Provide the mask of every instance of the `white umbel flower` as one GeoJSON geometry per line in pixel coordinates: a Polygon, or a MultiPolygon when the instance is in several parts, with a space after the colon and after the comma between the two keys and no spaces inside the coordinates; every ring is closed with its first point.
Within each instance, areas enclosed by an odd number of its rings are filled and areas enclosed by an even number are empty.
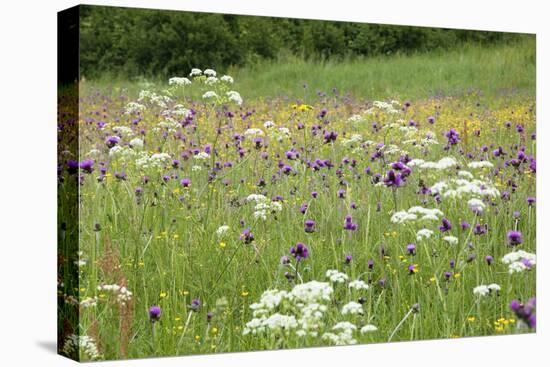
{"type": "Polygon", "coordinates": [[[351,301],[343,306],[342,309],[341,313],[344,315],[350,314],[354,315],[359,314],[363,314],[363,309],[361,304],[357,303],[358,302],[351,301]]]}

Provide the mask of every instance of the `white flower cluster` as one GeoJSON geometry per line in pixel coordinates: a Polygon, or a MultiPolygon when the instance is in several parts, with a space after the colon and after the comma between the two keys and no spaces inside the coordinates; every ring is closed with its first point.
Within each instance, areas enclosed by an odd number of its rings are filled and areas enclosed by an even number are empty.
{"type": "Polygon", "coordinates": [[[375,114],[377,109],[383,110],[387,113],[394,114],[399,113],[399,110],[395,108],[395,105],[397,105],[400,103],[397,101],[393,100],[388,103],[389,102],[379,101],[374,101],[373,103],[373,107],[367,110],[366,113],[371,114],[375,114]]]}
{"type": "Polygon", "coordinates": [[[135,102],[130,102],[126,105],[125,110],[125,114],[134,114],[145,110],[147,108],[143,105],[135,102]]]}
{"type": "Polygon", "coordinates": [[[95,343],[94,339],[86,335],[80,336],[74,334],[70,334],[65,340],[63,347],[63,353],[68,356],[69,356],[76,352],[82,352],[91,360],[98,360],[102,358],[95,343]]]}
{"type": "Polygon", "coordinates": [[[482,200],[481,200],[477,198],[473,198],[467,201],[468,207],[473,211],[482,213],[481,212],[485,209],[485,205],[482,200]]]}
{"type": "Polygon", "coordinates": [[[186,118],[190,116],[191,115],[191,111],[180,104],[176,104],[172,109],[170,109],[163,111],[162,115],[164,116],[173,115],[177,116],[181,118],[186,118]]]}
{"type": "Polygon", "coordinates": [[[451,245],[454,245],[458,244],[459,241],[457,237],[453,236],[446,236],[442,238],[444,239],[443,240],[451,245]]]}
{"type": "Polygon", "coordinates": [[[234,80],[231,76],[227,75],[223,75],[220,79],[222,81],[226,83],[232,84],[234,81],[234,80]]]}
{"type": "Polygon", "coordinates": [[[278,141],[279,142],[281,142],[285,139],[290,138],[291,134],[289,129],[285,127],[281,127],[279,128],[270,130],[269,134],[271,138],[278,141]]]}
{"type": "Polygon", "coordinates": [[[219,96],[213,91],[208,91],[204,93],[202,97],[204,99],[216,98],[219,96]]]}
{"type": "Polygon", "coordinates": [[[240,94],[236,91],[228,91],[226,94],[229,100],[239,105],[243,104],[243,100],[240,94]]]}
{"type": "Polygon", "coordinates": [[[355,114],[350,117],[349,117],[347,121],[352,124],[357,124],[365,122],[366,120],[363,116],[358,114],[355,114]]]}
{"type": "Polygon", "coordinates": [[[198,76],[202,75],[202,70],[197,68],[193,68],[190,73],[189,76],[194,77],[194,76],[198,76]]]}
{"type": "Polygon", "coordinates": [[[369,289],[369,285],[362,280],[358,279],[356,280],[350,281],[348,285],[349,288],[359,290],[367,290],[369,289]]]}
{"type": "Polygon", "coordinates": [[[491,162],[487,161],[473,161],[475,162],[470,162],[468,165],[468,167],[473,169],[486,168],[493,168],[494,166],[491,162]]]}
{"type": "Polygon", "coordinates": [[[423,229],[419,229],[421,230],[417,231],[416,236],[417,241],[420,241],[424,239],[429,239],[434,233],[433,231],[425,228],[423,229]]]}
{"type": "Polygon", "coordinates": [[[99,285],[97,288],[98,291],[101,291],[110,292],[116,295],[117,302],[123,306],[125,306],[127,302],[131,300],[132,298],[132,292],[131,292],[124,286],[120,286],[116,284],[108,284],[104,285],[99,285]]]}
{"type": "Polygon", "coordinates": [[[90,307],[94,307],[97,305],[98,299],[97,297],[88,297],[84,299],[79,303],[81,307],[86,308],[90,307]]]}
{"type": "Polygon", "coordinates": [[[199,160],[206,160],[210,158],[210,155],[208,153],[204,152],[199,152],[193,156],[194,159],[199,160]]]}
{"type": "Polygon", "coordinates": [[[390,220],[393,223],[401,224],[407,222],[415,221],[418,219],[422,221],[431,220],[439,220],[440,217],[443,216],[443,212],[441,210],[434,208],[435,209],[430,209],[419,206],[415,206],[405,211],[399,211],[393,214],[390,220]]]}
{"type": "Polygon", "coordinates": [[[159,95],[154,92],[153,92],[146,90],[142,90],[139,94],[138,101],[140,102],[145,101],[149,101],[149,102],[158,106],[162,108],[166,108],[168,104],[172,101],[170,97],[162,95],[159,95]]]}
{"type": "Polygon", "coordinates": [[[474,288],[473,290],[473,294],[479,296],[483,297],[488,295],[492,292],[498,293],[499,292],[501,288],[498,284],[494,283],[487,285],[480,285],[474,288]]]}
{"type": "Polygon", "coordinates": [[[332,330],[336,332],[328,332],[323,334],[322,338],[330,342],[335,345],[352,345],[357,343],[357,340],[353,338],[353,333],[357,328],[355,325],[349,322],[340,322],[333,326],[332,330]]]}
{"type": "Polygon", "coordinates": [[[272,121],[269,120],[264,122],[263,126],[268,129],[275,126],[275,123],[272,121]]]}
{"type": "Polygon", "coordinates": [[[343,306],[342,309],[341,313],[344,315],[350,314],[355,315],[359,314],[362,315],[363,313],[363,308],[361,304],[354,301],[351,301],[343,306]]]}
{"type": "Polygon", "coordinates": [[[257,128],[249,128],[244,132],[244,136],[250,139],[251,139],[265,135],[264,134],[264,133],[261,129],[257,128]]]}
{"type": "Polygon", "coordinates": [[[404,135],[406,137],[411,137],[415,135],[418,131],[418,130],[416,127],[412,126],[400,126],[399,129],[404,135]]]}
{"type": "Polygon", "coordinates": [[[273,332],[289,331],[292,329],[300,328],[295,334],[299,336],[308,335],[317,336],[317,330],[320,326],[319,321],[328,307],[321,303],[329,301],[333,291],[329,284],[315,281],[310,282],[297,285],[289,292],[282,290],[268,290],[263,293],[259,302],[251,304],[250,307],[253,311],[253,319],[249,321],[243,331],[243,335],[251,334],[254,335],[269,331],[273,332]],[[284,314],[277,312],[279,308],[279,311],[288,310],[291,314],[284,314]]]}
{"type": "Polygon", "coordinates": [[[143,148],[144,144],[143,140],[139,138],[134,138],[129,142],[129,146],[133,149],[135,150],[139,150],[143,148]]]}
{"type": "Polygon", "coordinates": [[[156,153],[150,156],[145,152],[140,152],[138,157],[135,162],[136,166],[141,169],[158,168],[162,168],[170,162],[171,158],[169,154],[165,153],[156,153]]]}
{"type": "Polygon", "coordinates": [[[361,143],[363,139],[362,135],[358,134],[352,134],[349,139],[342,139],[341,142],[344,145],[348,145],[357,144],[361,143]]]}
{"type": "Polygon", "coordinates": [[[473,196],[482,197],[487,196],[496,197],[500,196],[500,192],[491,183],[475,179],[475,180],[469,180],[460,178],[458,179],[453,179],[438,182],[430,188],[432,193],[440,195],[445,198],[462,198],[465,196],[473,196]]]}
{"type": "Polygon", "coordinates": [[[247,202],[255,202],[256,204],[254,208],[254,217],[257,219],[267,220],[267,215],[270,213],[274,213],[282,211],[282,204],[277,201],[272,201],[268,199],[263,195],[259,194],[250,194],[246,199],[247,202]]]}
{"type": "Polygon", "coordinates": [[[133,157],[136,153],[131,147],[127,146],[116,145],[109,149],[109,155],[111,158],[118,159],[126,160],[133,157]]]}
{"type": "Polygon", "coordinates": [[[164,117],[166,118],[162,121],[158,123],[156,128],[154,128],[154,131],[160,131],[161,129],[165,129],[172,133],[176,132],[177,130],[180,126],[179,122],[174,119],[169,117],[164,117]]]}
{"type": "Polygon", "coordinates": [[[169,79],[169,85],[182,86],[190,85],[191,83],[191,82],[188,78],[184,77],[173,77],[169,79]]]}
{"type": "Polygon", "coordinates": [[[347,274],[339,272],[336,270],[331,269],[326,271],[326,276],[331,282],[336,283],[345,283],[348,279],[348,278],[347,274]]]}
{"type": "Polygon", "coordinates": [[[536,265],[536,254],[527,252],[523,250],[519,250],[517,251],[511,252],[503,256],[502,261],[503,263],[508,265],[508,272],[511,274],[521,272],[527,270],[532,266],[536,265]]]}
{"type": "Polygon", "coordinates": [[[112,129],[115,133],[120,135],[124,137],[132,137],[134,134],[133,130],[129,127],[125,126],[114,126],[112,129]]]}
{"type": "Polygon", "coordinates": [[[411,167],[418,167],[422,169],[429,169],[444,170],[450,168],[456,167],[458,163],[454,157],[445,157],[436,162],[425,161],[421,159],[414,159],[407,163],[411,167]]]}
{"type": "Polygon", "coordinates": [[[227,225],[223,225],[217,228],[219,229],[216,230],[216,234],[221,237],[222,236],[224,236],[230,229],[231,228],[227,225]]]}
{"type": "MultiPolygon", "coordinates": [[[[253,319],[247,322],[242,335],[255,335],[272,332],[288,334],[292,333],[299,337],[319,337],[333,344],[340,345],[356,344],[353,333],[357,330],[357,326],[347,321],[337,322],[329,331],[322,333],[328,325],[324,324],[325,315],[331,306],[335,305],[331,300],[334,291],[331,285],[325,282],[313,281],[295,285],[291,291],[287,291],[274,289],[265,291],[258,302],[249,305],[253,312],[253,319]]],[[[339,312],[342,315],[363,315],[363,309],[361,304],[352,301],[345,304],[339,312]]],[[[369,288],[364,282],[357,280],[350,283],[350,288],[365,289],[369,288]],[[352,288],[351,284],[359,285],[352,288]]],[[[361,330],[361,334],[378,330],[374,325],[366,325],[361,330]]]]}

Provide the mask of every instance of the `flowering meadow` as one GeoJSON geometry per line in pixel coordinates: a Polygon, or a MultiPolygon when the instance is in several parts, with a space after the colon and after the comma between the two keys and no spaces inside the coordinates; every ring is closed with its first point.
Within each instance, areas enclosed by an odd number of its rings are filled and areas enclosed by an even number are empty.
{"type": "MultiPolygon", "coordinates": [[[[107,90],[81,85],[78,119],[78,157],[61,150],[58,171],[60,203],[74,185],[78,186],[78,213],[62,212],[79,219],[78,253],[60,259],[58,302],[78,308],[78,318],[66,319],[59,346],[64,354],[83,360],[96,360],[213,353],[525,333],[536,331],[536,155],[535,100],[517,95],[482,104],[475,95],[408,100],[367,100],[333,91],[321,91],[298,100],[287,98],[247,98],[247,90],[237,90],[234,78],[209,69],[195,70],[132,94],[121,88],[107,90]],[[78,279],[69,280],[63,270],[69,264],[78,267],[78,279]]],[[[69,125],[60,120],[60,137],[69,125]]]]}

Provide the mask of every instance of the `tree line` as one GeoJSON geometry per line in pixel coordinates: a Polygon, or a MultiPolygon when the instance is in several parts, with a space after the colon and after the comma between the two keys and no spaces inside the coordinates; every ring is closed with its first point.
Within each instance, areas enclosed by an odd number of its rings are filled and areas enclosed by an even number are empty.
{"type": "Polygon", "coordinates": [[[80,73],[88,78],[100,77],[106,74],[125,77],[144,76],[166,77],[185,73],[193,67],[224,69],[229,66],[246,66],[266,60],[281,59],[292,56],[321,60],[410,53],[452,48],[465,43],[494,44],[518,40],[523,35],[511,33],[345,22],[190,12],[95,6],[80,6],[80,73]]]}

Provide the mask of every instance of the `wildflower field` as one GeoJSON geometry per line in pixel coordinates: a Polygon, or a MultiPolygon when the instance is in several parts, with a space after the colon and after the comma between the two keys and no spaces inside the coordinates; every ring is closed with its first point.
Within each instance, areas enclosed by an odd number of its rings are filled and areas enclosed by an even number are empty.
{"type": "MultiPolygon", "coordinates": [[[[248,90],[234,90],[238,80],[210,69],[192,69],[185,74],[130,94],[123,86],[100,88],[81,83],[78,122],[79,157],[60,151],[59,174],[60,203],[78,183],[79,214],[60,208],[60,215],[79,216],[78,258],[60,258],[59,303],[77,306],[79,319],[65,320],[61,344],[63,353],[84,360],[114,359],[259,350],[524,333],[535,331],[536,207],[536,129],[535,100],[531,94],[507,94],[490,100],[474,93],[451,97],[437,96],[410,100],[387,98],[371,100],[337,90],[312,91],[295,83],[306,92],[302,98],[247,97],[248,90]],[[78,279],[65,277],[72,263],[78,267],[78,279]]],[[[61,147],[76,136],[62,133],[71,124],[60,119],[61,147]]],[[[60,112],[63,117],[64,100],[60,100],[60,112]]]]}

